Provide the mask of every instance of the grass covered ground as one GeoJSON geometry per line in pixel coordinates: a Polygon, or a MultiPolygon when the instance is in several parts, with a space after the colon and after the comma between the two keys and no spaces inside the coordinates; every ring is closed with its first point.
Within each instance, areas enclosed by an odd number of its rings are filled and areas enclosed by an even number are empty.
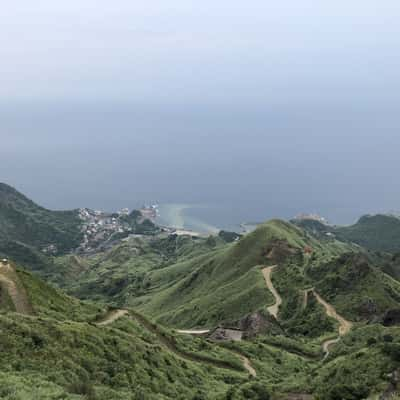
{"type": "Polygon", "coordinates": [[[123,318],[108,326],[99,326],[94,323],[104,317],[108,311],[101,307],[74,299],[49,286],[25,271],[17,272],[28,294],[33,310],[33,315],[21,315],[4,309],[0,314],[0,366],[1,398],[8,399],[108,399],[199,399],[205,393],[213,393],[212,399],[222,399],[232,382],[241,383],[246,382],[248,378],[238,358],[228,351],[218,347],[212,348],[189,338],[178,338],[154,324],[134,318],[123,318]],[[167,344],[167,339],[174,345],[172,349],[167,344]],[[225,363],[230,368],[221,368],[221,363],[225,363]],[[150,324],[155,327],[155,331],[149,328],[150,324]]]}
{"type": "Polygon", "coordinates": [[[62,290],[52,288],[27,272],[19,271],[19,277],[27,292],[35,314],[25,317],[13,313],[6,293],[0,293],[3,312],[0,316],[1,333],[0,338],[0,382],[11,382],[18,391],[13,394],[5,385],[4,399],[28,397],[28,386],[33,384],[42,398],[137,399],[196,399],[223,400],[262,399],[283,400],[299,394],[313,394],[317,400],[361,400],[381,393],[389,384],[388,375],[400,367],[400,332],[398,327],[382,327],[380,318],[386,310],[400,306],[399,283],[376,266],[376,261],[358,248],[331,238],[320,240],[295,226],[281,221],[271,221],[237,241],[228,244],[220,238],[196,239],[181,237],[135,238],[115,247],[110,251],[83,259],[73,256],[58,257],[53,265],[59,267],[59,273],[52,276],[60,284],[64,275],[64,286],[82,299],[69,298],[62,290]],[[275,301],[261,273],[262,267],[275,265],[271,279],[283,301],[274,327],[249,340],[239,342],[215,343],[207,339],[175,334],[174,328],[213,327],[225,321],[235,321],[254,311],[265,310],[275,301]],[[338,321],[326,315],[326,310],[312,293],[312,288],[354,324],[352,330],[331,348],[326,360],[321,347],[325,340],[338,337],[338,321]],[[129,317],[122,318],[102,328],[95,324],[107,315],[107,305],[123,308],[135,307],[129,317]],[[251,378],[244,366],[243,356],[247,358],[258,375],[251,378]]]}

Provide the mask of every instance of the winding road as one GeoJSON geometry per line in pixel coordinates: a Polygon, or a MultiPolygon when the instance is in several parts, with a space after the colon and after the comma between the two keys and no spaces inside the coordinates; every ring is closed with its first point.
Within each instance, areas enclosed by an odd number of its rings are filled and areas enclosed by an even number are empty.
{"type": "MultiPolygon", "coordinates": [[[[206,359],[194,354],[190,354],[178,349],[173,343],[169,341],[155,329],[153,325],[142,316],[124,309],[118,309],[112,311],[101,321],[95,324],[98,326],[106,326],[111,324],[120,318],[127,316],[134,317],[148,329],[158,336],[161,341],[167,348],[178,356],[193,361],[211,364],[216,367],[232,369],[223,361],[206,359]]],[[[302,306],[304,310],[307,306],[309,294],[311,291],[317,300],[324,308],[327,316],[336,319],[339,324],[339,337],[334,339],[327,340],[322,343],[322,347],[324,354],[324,360],[330,355],[329,348],[340,340],[340,338],[351,330],[353,324],[337,313],[334,307],[323,299],[313,288],[302,291],[304,296],[302,306]]],[[[273,294],[276,302],[272,305],[267,307],[268,312],[277,319],[280,307],[282,303],[282,299],[272,283],[271,274],[277,268],[277,264],[273,266],[262,268],[262,273],[268,290],[273,294]]],[[[251,377],[256,377],[257,373],[252,365],[250,360],[240,352],[234,350],[226,349],[240,358],[244,367],[251,377]]],[[[200,330],[176,330],[177,334],[204,335],[211,331],[207,329],[200,330]]]]}
{"type": "Polygon", "coordinates": [[[273,295],[275,299],[275,303],[267,308],[268,312],[272,315],[277,319],[279,311],[279,308],[282,303],[282,299],[281,297],[275,288],[272,282],[271,276],[274,269],[277,268],[277,265],[273,265],[275,266],[266,267],[262,269],[262,271],[267,287],[269,290],[273,295]]]}
{"type": "MultiPolygon", "coordinates": [[[[111,311],[102,321],[95,324],[100,327],[109,325],[124,316],[133,317],[147,329],[154,333],[169,350],[179,357],[191,361],[209,364],[215,367],[234,370],[234,368],[224,361],[214,360],[207,358],[190,354],[178,349],[172,342],[168,340],[153,327],[151,323],[142,316],[133,312],[130,312],[125,309],[119,309],[111,311]]],[[[256,377],[257,374],[250,361],[246,356],[236,351],[225,348],[225,350],[229,351],[237,356],[241,359],[243,366],[252,377],[256,377]]],[[[209,332],[209,330],[182,330],[180,331],[175,331],[178,333],[194,335],[201,335],[209,332]]]]}
{"type": "MultiPolygon", "coordinates": [[[[242,361],[243,366],[251,376],[256,377],[257,373],[255,369],[253,368],[250,360],[240,352],[225,348],[225,350],[227,350],[239,357],[242,361]]],[[[206,334],[212,331],[208,330],[177,330],[175,331],[179,334],[187,334],[197,336],[206,334]]]]}
{"type": "Polygon", "coordinates": [[[332,318],[338,321],[339,325],[338,331],[339,335],[337,338],[324,341],[322,345],[323,351],[325,353],[324,360],[328,357],[330,353],[329,348],[340,341],[341,337],[349,333],[352,328],[353,323],[347,320],[343,317],[337,313],[336,309],[330,304],[323,299],[315,290],[313,287],[312,289],[308,289],[304,291],[304,309],[307,305],[308,293],[312,292],[317,300],[324,308],[327,316],[332,318]]]}
{"type": "MultiPolygon", "coordinates": [[[[324,354],[324,360],[328,357],[330,353],[329,349],[334,344],[338,343],[343,335],[347,335],[352,328],[353,323],[347,320],[336,312],[335,308],[327,302],[316,292],[314,288],[304,290],[303,295],[304,295],[302,307],[304,310],[307,306],[309,293],[312,292],[317,300],[324,308],[327,316],[337,320],[339,324],[338,337],[334,339],[327,340],[322,343],[322,347],[324,354]]],[[[275,299],[275,303],[267,308],[268,312],[277,319],[280,307],[282,303],[282,299],[281,297],[273,285],[271,277],[272,273],[277,266],[272,266],[263,268],[262,271],[267,287],[273,295],[275,299]]]]}

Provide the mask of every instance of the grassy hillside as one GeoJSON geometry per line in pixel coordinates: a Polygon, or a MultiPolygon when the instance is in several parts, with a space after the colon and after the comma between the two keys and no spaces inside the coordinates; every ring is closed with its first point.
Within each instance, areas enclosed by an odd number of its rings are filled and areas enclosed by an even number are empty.
{"type": "Polygon", "coordinates": [[[264,266],[279,265],[273,276],[274,285],[283,298],[279,318],[289,332],[315,335],[334,331],[334,322],[325,319],[323,307],[316,305],[312,309],[312,300],[305,311],[301,307],[305,289],[314,287],[330,303],[351,320],[369,320],[382,315],[386,309],[399,307],[399,287],[396,281],[373,264],[381,259],[376,255],[370,259],[361,253],[355,253],[361,249],[326,236],[320,239],[289,223],[274,220],[260,226],[253,232],[230,244],[216,238],[194,240],[188,237],[172,237],[130,240],[106,253],[82,260],[72,255],[58,260],[57,269],[65,272],[60,275],[66,287],[80,298],[112,303],[119,306],[133,306],[163,324],[186,329],[196,327],[211,328],[225,321],[234,321],[274,303],[274,298],[267,288],[261,271],[264,266]]]}
{"type": "Polygon", "coordinates": [[[335,305],[338,310],[344,315],[353,320],[371,320],[375,317],[383,315],[387,309],[400,308],[400,283],[376,268],[366,256],[361,254],[346,254],[330,262],[316,267],[312,267],[308,269],[308,273],[313,278],[315,286],[324,297],[335,305]]]}
{"type": "Polygon", "coordinates": [[[368,216],[370,215],[361,217],[357,223],[351,226],[343,227],[338,227],[334,230],[338,238],[356,243],[368,249],[376,251],[396,252],[400,251],[400,220],[398,217],[387,215],[378,215],[368,216]]]}
{"type": "Polygon", "coordinates": [[[55,252],[60,253],[68,251],[78,246],[81,240],[82,236],[80,229],[81,225],[81,221],[77,211],[50,211],[39,206],[6,184],[0,183],[0,252],[16,258],[24,258],[27,252],[34,252],[34,249],[41,250],[53,245],[55,252]]]}
{"type": "Polygon", "coordinates": [[[211,327],[225,320],[233,321],[274,302],[271,292],[267,290],[261,270],[264,266],[292,263],[301,267],[308,258],[304,252],[312,250],[314,259],[326,261],[346,251],[352,250],[351,246],[332,239],[320,241],[290,223],[275,220],[262,225],[253,232],[232,243],[227,243],[219,237],[211,237],[207,239],[195,239],[184,237],[135,238],[115,247],[108,252],[84,259],[73,256],[58,258],[51,279],[78,297],[111,303],[120,306],[133,306],[162,323],[172,326],[186,328],[195,327],[211,327]]]}
{"type": "MultiPolygon", "coordinates": [[[[324,400],[349,399],[365,399],[368,395],[383,392],[389,384],[388,375],[399,367],[400,332],[398,327],[386,328],[376,325],[365,326],[354,331],[336,347],[326,362],[302,354],[313,353],[316,346],[314,342],[307,343],[283,337],[261,336],[252,341],[228,344],[228,348],[246,355],[258,372],[257,378],[250,379],[243,373],[213,367],[209,364],[187,360],[172,352],[158,336],[137,320],[124,318],[106,327],[68,320],[58,321],[52,318],[23,317],[16,314],[0,313],[1,326],[0,341],[5,347],[0,347],[0,397],[9,400],[52,399],[133,399],[192,399],[229,400],[262,399],[284,400],[294,393],[313,393],[316,399],[324,400]]],[[[202,339],[193,339],[189,337],[176,338],[178,347],[198,354],[207,358],[231,359],[228,351],[202,339]]]]}
{"type": "Polygon", "coordinates": [[[68,286],[92,299],[96,298],[102,301],[97,303],[75,299],[52,287],[25,270],[17,270],[19,285],[25,289],[32,312],[28,315],[17,314],[6,291],[0,291],[0,397],[9,400],[22,399],[133,399],[281,400],[295,398],[300,395],[312,395],[316,400],[363,399],[383,392],[390,384],[388,375],[400,367],[400,327],[383,327],[378,317],[385,309],[399,307],[398,293],[399,283],[378,269],[365,255],[351,253],[352,247],[334,240],[320,241],[293,225],[280,221],[270,221],[237,242],[228,244],[216,238],[194,240],[188,237],[136,238],[117,246],[110,251],[84,259],[66,255],[55,262],[66,274],[68,286]],[[261,269],[264,265],[276,265],[271,281],[284,300],[278,315],[280,329],[268,330],[248,340],[238,342],[214,343],[206,338],[177,335],[174,331],[161,326],[133,310],[126,311],[120,318],[106,325],[98,325],[114,315],[104,303],[108,299],[117,304],[136,304],[141,311],[171,326],[213,326],[226,319],[232,321],[248,313],[273,303],[272,294],[267,290],[261,269]],[[327,359],[323,360],[322,343],[337,336],[337,321],[327,316],[325,310],[310,292],[305,304],[304,291],[312,287],[341,312],[357,324],[331,349],[327,359]],[[376,312],[372,315],[362,314],[364,297],[373,301],[376,312]],[[251,378],[244,368],[244,356],[258,375],[251,378]]]}
{"type": "MultiPolygon", "coordinates": [[[[400,366],[400,327],[386,328],[378,324],[361,325],[355,329],[336,346],[326,361],[322,361],[318,335],[314,339],[299,332],[289,336],[263,334],[250,341],[227,343],[222,346],[201,338],[178,336],[134,312],[105,326],[96,325],[95,321],[104,321],[109,313],[105,308],[74,299],[51,287],[29,273],[18,269],[18,276],[28,293],[34,312],[30,317],[4,310],[0,312],[0,397],[9,400],[59,399],[78,400],[158,399],[259,400],[281,400],[291,398],[296,394],[312,394],[316,400],[361,399],[384,391],[389,385],[388,375],[400,366]],[[242,368],[239,355],[245,355],[257,372],[257,377],[250,379],[242,368]]],[[[308,312],[318,318],[317,305],[310,300],[308,312]]]]}
{"type": "Polygon", "coordinates": [[[349,226],[334,226],[322,224],[321,222],[309,219],[299,220],[293,220],[292,222],[303,229],[307,231],[315,237],[321,240],[329,240],[333,236],[342,241],[358,244],[364,248],[370,250],[384,252],[395,253],[400,251],[400,218],[392,215],[385,215],[380,214],[376,215],[366,215],[360,218],[357,223],[349,226]]]}
{"type": "Polygon", "coordinates": [[[78,297],[110,302],[116,305],[128,305],[130,298],[145,294],[149,289],[150,283],[148,279],[148,272],[155,272],[175,263],[189,260],[200,255],[209,253],[224,245],[223,241],[216,238],[204,239],[196,239],[185,237],[161,235],[156,237],[133,238],[114,247],[110,250],[90,257],[82,258],[75,256],[64,256],[55,260],[55,273],[48,276],[52,281],[65,288],[78,297]]]}
{"type": "MultiPolygon", "coordinates": [[[[171,350],[166,340],[169,334],[154,324],[155,331],[149,330],[153,325],[145,320],[125,317],[109,326],[99,326],[94,322],[104,319],[108,312],[105,308],[71,298],[58,289],[54,289],[26,271],[18,270],[18,276],[27,294],[33,310],[31,316],[18,314],[6,307],[0,311],[0,371],[0,398],[5,399],[100,399],[192,399],[203,398],[201,393],[213,393],[212,399],[222,398],[228,389],[228,382],[239,384],[248,380],[239,359],[223,349],[215,348],[191,360],[191,352],[198,350],[195,343],[176,342],[171,350]],[[219,367],[225,359],[227,365],[233,364],[232,369],[219,367]],[[212,365],[214,358],[216,366],[212,365]]],[[[171,335],[171,344],[175,342],[171,335]]]]}
{"type": "Polygon", "coordinates": [[[261,272],[262,266],[291,262],[302,265],[305,248],[311,248],[321,258],[327,259],[348,249],[344,244],[332,241],[328,244],[322,244],[291,224],[282,221],[274,220],[260,226],[253,232],[233,244],[222,246],[213,252],[159,269],[147,273],[148,291],[143,295],[132,299],[131,303],[144,312],[157,318],[160,322],[175,326],[186,327],[210,327],[222,321],[238,318],[274,302],[272,295],[266,288],[264,279],[261,272]]]}

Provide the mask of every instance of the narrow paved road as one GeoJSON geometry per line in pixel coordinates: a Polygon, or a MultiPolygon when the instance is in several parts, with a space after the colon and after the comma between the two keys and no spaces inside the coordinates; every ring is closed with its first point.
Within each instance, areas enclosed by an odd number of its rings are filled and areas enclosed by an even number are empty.
{"type": "Polygon", "coordinates": [[[267,287],[273,295],[275,298],[275,302],[276,303],[271,306],[267,307],[268,312],[272,315],[277,319],[279,311],[279,308],[282,303],[282,299],[278,292],[276,290],[272,282],[271,277],[273,270],[278,266],[276,265],[274,266],[267,267],[262,270],[262,271],[267,287]]]}
{"type": "Polygon", "coordinates": [[[202,335],[206,334],[210,332],[210,330],[176,330],[176,332],[180,334],[197,335],[202,335]]]}

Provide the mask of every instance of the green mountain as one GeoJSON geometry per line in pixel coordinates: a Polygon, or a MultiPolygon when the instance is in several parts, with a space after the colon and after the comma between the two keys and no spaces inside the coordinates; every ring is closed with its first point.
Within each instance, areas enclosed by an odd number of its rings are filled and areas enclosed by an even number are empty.
{"type": "MultiPolygon", "coordinates": [[[[328,360],[323,359],[320,347],[326,336],[266,332],[253,338],[239,342],[223,343],[178,334],[155,323],[133,310],[127,309],[118,310],[75,299],[48,285],[28,272],[1,264],[0,268],[1,306],[0,317],[0,397],[7,400],[54,399],[92,399],[96,400],[117,399],[199,399],[222,400],[315,398],[322,400],[347,399],[363,399],[370,394],[383,392],[390,384],[388,374],[400,366],[400,327],[385,327],[379,324],[359,324],[332,349],[328,360]],[[7,284],[5,278],[13,281],[14,285],[7,284]],[[21,309],[21,303],[28,307],[21,309]]],[[[317,304],[310,298],[306,310],[311,315],[322,316],[317,304]]],[[[274,280],[278,287],[279,277],[276,269],[274,280]]]]}
{"type": "Polygon", "coordinates": [[[100,215],[86,209],[76,212],[55,212],[43,209],[7,186],[2,184],[0,202],[0,249],[4,256],[20,261],[26,269],[21,269],[6,260],[0,263],[0,398],[8,400],[52,399],[213,400],[282,400],[286,399],[345,400],[378,399],[384,392],[387,399],[400,388],[398,373],[400,369],[400,264],[398,254],[369,251],[375,246],[395,249],[393,233],[397,223],[389,216],[364,217],[353,227],[330,227],[312,220],[293,223],[275,220],[264,223],[251,233],[241,236],[228,232],[206,238],[170,235],[143,221],[140,214],[100,215]],[[97,243],[99,231],[87,240],[86,251],[70,253],[70,248],[76,248],[73,232],[90,232],[93,226],[102,226],[109,220],[128,230],[116,239],[113,233],[97,243]],[[380,229],[382,242],[377,244],[372,233],[380,229]],[[139,227],[148,235],[128,235],[139,227]],[[25,270],[38,271],[42,279],[25,270]],[[361,243],[361,231],[368,240],[361,243]]]}
{"type": "Polygon", "coordinates": [[[39,206],[10,186],[0,183],[0,255],[11,257],[27,268],[38,271],[48,278],[60,273],[54,265],[54,256],[59,256],[79,251],[79,253],[98,252],[111,247],[126,238],[131,234],[153,235],[159,233],[160,229],[142,215],[140,211],[134,209],[130,214],[98,212],[88,209],[64,211],[52,211],[39,206]]]}
{"type": "Polygon", "coordinates": [[[335,232],[340,240],[347,240],[358,244],[364,247],[375,251],[396,252],[400,251],[400,218],[389,215],[381,215],[368,215],[361,217],[357,223],[351,226],[343,227],[336,227],[335,232]]]}
{"type": "Polygon", "coordinates": [[[38,251],[47,251],[51,253],[59,254],[67,252],[77,247],[80,243],[82,239],[82,234],[81,229],[82,223],[77,210],[69,211],[51,211],[39,206],[11,187],[0,182],[0,253],[6,254],[20,260],[25,261],[26,258],[38,258],[37,263],[40,263],[41,255],[38,251]]]}
{"type": "Polygon", "coordinates": [[[368,250],[395,253],[400,251],[400,218],[393,215],[388,215],[379,214],[375,215],[366,215],[360,218],[355,224],[348,226],[335,226],[327,225],[315,220],[310,219],[294,220],[292,222],[316,237],[323,240],[333,236],[342,241],[356,244],[368,250]]]}
{"type": "Polygon", "coordinates": [[[229,350],[218,347],[207,352],[192,340],[183,341],[134,312],[125,311],[120,315],[115,311],[69,297],[62,292],[49,286],[29,273],[9,265],[0,264],[1,303],[0,320],[0,398],[9,400],[52,399],[133,399],[199,399],[206,393],[214,393],[213,398],[223,398],[230,384],[246,384],[248,379],[240,358],[229,350]],[[6,279],[12,281],[13,285],[7,284],[6,279]]]}
{"type": "Polygon", "coordinates": [[[149,273],[146,277],[150,283],[148,295],[138,297],[132,304],[144,312],[157,318],[160,322],[181,327],[201,326],[210,327],[226,320],[238,319],[249,313],[259,310],[274,301],[272,294],[266,288],[261,268],[290,261],[302,263],[304,248],[313,247],[324,256],[339,254],[347,247],[339,243],[332,243],[322,248],[318,242],[306,236],[303,232],[292,225],[282,221],[274,220],[260,226],[255,231],[233,244],[224,246],[208,254],[149,273]]]}
{"type": "MultiPolygon", "coordinates": [[[[263,267],[290,262],[303,266],[306,249],[313,249],[315,260],[328,260],[333,257],[352,250],[352,246],[333,240],[322,243],[293,225],[279,220],[273,220],[259,227],[255,231],[232,243],[227,243],[219,238],[197,239],[173,237],[148,240],[136,239],[123,243],[107,253],[86,259],[90,266],[79,275],[75,275],[72,285],[66,286],[72,293],[80,297],[111,302],[121,306],[133,306],[164,324],[176,327],[188,328],[193,327],[212,327],[223,321],[232,321],[263,308],[274,301],[272,294],[267,290],[262,272],[263,267]]],[[[63,259],[62,268],[68,270],[70,260],[63,259]]]]}

